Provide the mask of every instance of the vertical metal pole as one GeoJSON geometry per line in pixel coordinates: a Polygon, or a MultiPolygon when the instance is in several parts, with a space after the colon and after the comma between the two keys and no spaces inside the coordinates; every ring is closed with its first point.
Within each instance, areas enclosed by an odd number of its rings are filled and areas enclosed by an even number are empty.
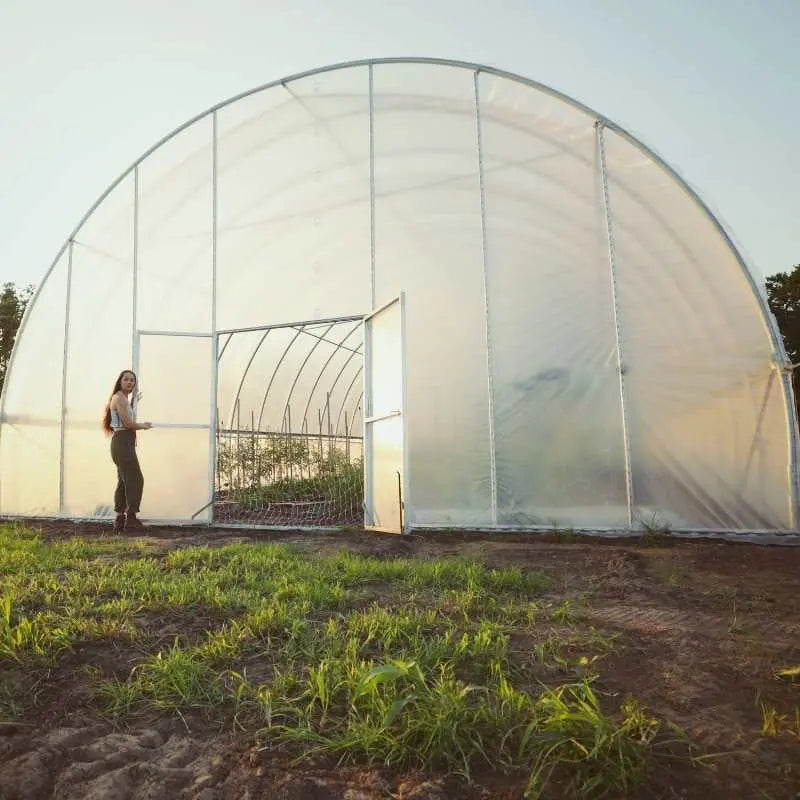
{"type": "Polygon", "coordinates": [[[401,414],[402,436],[402,469],[403,469],[400,512],[401,533],[410,535],[411,531],[409,523],[409,509],[413,520],[413,498],[410,494],[410,486],[411,480],[409,439],[406,421],[408,389],[407,373],[406,322],[406,304],[405,293],[401,291],[399,299],[400,328],[401,344],[401,381],[402,403],[401,414]]]}
{"type": "Polygon", "coordinates": [[[370,197],[370,293],[371,309],[375,308],[376,303],[375,280],[375,159],[374,136],[374,86],[373,65],[369,64],[368,68],[369,80],[369,179],[370,185],[369,189],[370,197]]]}
{"type": "Polygon", "coordinates": [[[228,459],[228,493],[229,497],[233,494],[234,484],[234,458],[232,426],[228,430],[226,440],[228,459]]]}
{"type": "Polygon", "coordinates": [[[616,344],[623,440],[627,504],[628,527],[633,529],[633,494],[630,443],[627,417],[624,373],[625,369],[623,357],[617,279],[616,257],[609,197],[607,171],[602,121],[598,120],[595,124],[596,135],[600,164],[605,221],[606,227],[612,294],[616,344]]]}
{"type": "Polygon", "coordinates": [[[362,394],[364,401],[362,415],[362,438],[364,481],[364,526],[367,527],[373,524],[373,463],[371,441],[372,443],[372,423],[368,423],[367,419],[372,415],[372,372],[371,319],[365,319],[364,326],[364,368],[362,372],[362,394]]]}
{"type": "Polygon", "coordinates": [[[794,372],[790,369],[787,371],[783,369],[782,380],[784,391],[787,422],[789,430],[790,492],[790,518],[793,531],[800,529],[800,474],[798,470],[798,450],[800,446],[798,427],[798,413],[794,391],[794,372]]]}
{"type": "Polygon", "coordinates": [[[258,477],[259,471],[259,462],[256,451],[256,440],[254,414],[254,410],[251,408],[251,479],[250,484],[253,488],[259,485],[258,477]]]}
{"type": "Polygon", "coordinates": [[[400,531],[401,533],[405,533],[404,518],[404,510],[402,484],[402,477],[399,470],[396,471],[397,478],[398,500],[399,523],[400,531]]]}
{"type": "Polygon", "coordinates": [[[294,479],[294,473],[292,433],[291,412],[291,408],[289,404],[287,404],[286,412],[287,424],[287,457],[289,465],[290,479],[294,479]]]}
{"type": "Polygon", "coordinates": [[[321,465],[323,457],[322,436],[322,413],[321,409],[318,409],[318,466],[321,465]]]}
{"type": "MultiPolygon", "coordinates": [[[[216,489],[220,491],[222,487],[221,480],[222,477],[219,459],[217,456],[216,463],[216,489]]],[[[215,437],[217,453],[219,453],[221,434],[218,420],[216,426],[216,433],[215,437]]],[[[216,419],[219,420],[219,412],[217,408],[217,414],[216,419]]],[[[218,339],[218,336],[213,338],[218,339]]]]}
{"type": "Polygon", "coordinates": [[[486,340],[486,357],[488,404],[488,418],[490,461],[491,505],[492,524],[497,527],[498,521],[496,446],[494,420],[494,401],[492,359],[492,347],[490,317],[487,235],[486,224],[485,179],[484,173],[479,86],[479,71],[473,74],[474,84],[475,109],[480,202],[484,300],[486,340]]]}
{"type": "Polygon", "coordinates": [[[241,395],[242,389],[250,368],[257,354],[270,331],[268,328],[264,333],[250,357],[247,364],[244,369],[236,392],[234,396],[234,407],[236,402],[241,395]]]}
{"type": "Polygon", "coordinates": [[[333,437],[330,408],[330,392],[326,392],[326,408],[328,420],[327,425],[327,451],[328,469],[331,469],[333,462],[333,454],[335,447],[335,443],[333,437]]]}
{"type": "Polygon", "coordinates": [[[240,401],[237,399],[236,408],[236,463],[237,487],[242,489],[242,472],[241,449],[241,434],[240,405],[240,401]]]}
{"type": "Polygon", "coordinates": [[[138,298],[138,260],[139,238],[139,168],[137,164],[134,168],[134,209],[133,232],[132,294],[132,327],[131,362],[134,373],[138,376],[139,370],[139,355],[140,342],[138,332],[137,310],[138,298]]]}
{"type": "Polygon", "coordinates": [[[70,322],[71,284],[74,242],[70,239],[68,253],[65,310],[64,334],[62,368],[61,405],[59,471],[59,514],[64,516],[64,488],[65,462],[64,458],[65,446],[66,402],[68,355],[68,347],[70,322]]]}
{"type": "Polygon", "coordinates": [[[211,317],[211,356],[210,398],[209,443],[208,486],[209,493],[210,523],[216,519],[215,496],[215,475],[217,471],[218,452],[217,448],[218,402],[217,394],[219,338],[217,331],[217,241],[218,222],[217,205],[218,192],[217,174],[217,111],[212,113],[212,266],[211,317]]]}
{"type": "Polygon", "coordinates": [[[310,479],[311,478],[310,459],[310,440],[307,417],[306,415],[303,420],[302,429],[303,439],[305,446],[304,458],[306,469],[306,477],[310,479]]]}

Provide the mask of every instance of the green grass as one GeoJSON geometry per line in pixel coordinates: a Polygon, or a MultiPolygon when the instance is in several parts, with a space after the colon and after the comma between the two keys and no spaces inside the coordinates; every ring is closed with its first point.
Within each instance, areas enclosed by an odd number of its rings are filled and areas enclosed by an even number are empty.
{"type": "MultiPolygon", "coordinates": [[[[273,746],[288,741],[307,754],[326,751],[345,761],[379,763],[398,769],[441,770],[468,778],[479,770],[492,769],[526,777],[526,797],[535,798],[555,783],[564,797],[623,797],[645,778],[660,724],[629,698],[618,705],[604,700],[595,674],[615,638],[580,626],[581,616],[573,601],[554,606],[544,595],[552,585],[547,575],[514,567],[496,570],[471,559],[374,558],[351,553],[313,554],[282,544],[240,544],[161,551],[121,540],[45,542],[33,531],[17,526],[0,527],[0,672],[7,666],[17,675],[61,663],[79,644],[126,653],[114,669],[89,662],[83,671],[99,711],[123,722],[139,715],[199,713],[232,723],[273,746]],[[172,622],[169,637],[162,633],[161,619],[172,622]]],[[[21,719],[31,704],[23,682],[6,678],[0,685],[0,719],[21,719]]]]}
{"type": "Polygon", "coordinates": [[[648,517],[639,516],[636,520],[642,531],[641,542],[644,546],[653,547],[659,547],[670,546],[674,544],[669,535],[672,531],[672,526],[670,522],[660,519],[656,511],[648,517]]]}

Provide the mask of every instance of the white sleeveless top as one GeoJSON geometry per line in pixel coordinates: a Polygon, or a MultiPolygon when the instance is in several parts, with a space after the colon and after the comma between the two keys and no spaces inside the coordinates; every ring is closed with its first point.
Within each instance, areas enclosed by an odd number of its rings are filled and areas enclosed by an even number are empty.
{"type": "MultiPolygon", "coordinates": [[[[111,408],[111,420],[110,422],[112,430],[117,431],[126,429],[116,409],[111,408]]],[[[128,400],[124,397],[124,402],[126,403],[129,416],[135,421],[135,411],[128,400]]]]}

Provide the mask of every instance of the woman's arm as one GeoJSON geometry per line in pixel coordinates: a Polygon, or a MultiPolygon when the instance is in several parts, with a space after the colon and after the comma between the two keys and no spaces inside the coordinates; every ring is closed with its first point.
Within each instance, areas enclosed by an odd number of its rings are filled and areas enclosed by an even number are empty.
{"type": "Polygon", "coordinates": [[[126,429],[135,430],[146,430],[152,428],[152,423],[148,422],[138,423],[134,421],[129,412],[129,406],[126,398],[122,394],[118,393],[113,396],[110,405],[112,410],[115,410],[126,429]]]}

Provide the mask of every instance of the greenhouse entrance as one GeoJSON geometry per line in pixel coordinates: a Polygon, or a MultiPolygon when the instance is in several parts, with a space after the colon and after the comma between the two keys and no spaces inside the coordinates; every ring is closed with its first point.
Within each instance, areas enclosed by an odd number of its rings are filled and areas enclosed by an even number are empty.
{"type": "Polygon", "coordinates": [[[214,520],[220,524],[301,527],[368,526],[400,531],[399,461],[402,456],[400,302],[396,300],[373,314],[226,331],[218,334],[216,458],[214,481],[214,520]],[[364,407],[377,409],[365,420],[364,407]],[[365,456],[367,464],[365,497],[365,456]]]}
{"type": "Polygon", "coordinates": [[[218,335],[216,459],[214,482],[214,519],[221,524],[303,527],[355,525],[363,524],[363,383],[364,355],[363,316],[348,317],[227,331],[218,335]]]}

